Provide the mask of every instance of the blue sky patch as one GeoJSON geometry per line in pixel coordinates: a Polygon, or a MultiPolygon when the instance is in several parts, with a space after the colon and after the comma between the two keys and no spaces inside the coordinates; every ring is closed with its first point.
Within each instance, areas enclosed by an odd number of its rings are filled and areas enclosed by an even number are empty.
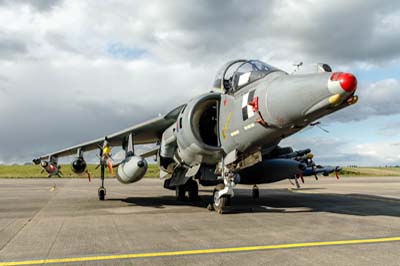
{"type": "Polygon", "coordinates": [[[122,43],[116,42],[117,43],[112,43],[107,46],[106,51],[109,55],[116,59],[131,60],[137,59],[143,56],[146,52],[146,50],[134,47],[131,47],[123,45],[122,43]]]}

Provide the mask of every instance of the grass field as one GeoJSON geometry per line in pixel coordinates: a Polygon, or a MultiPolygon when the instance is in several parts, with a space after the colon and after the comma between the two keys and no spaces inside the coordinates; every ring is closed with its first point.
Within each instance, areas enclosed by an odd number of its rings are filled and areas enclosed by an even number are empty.
{"type": "MultiPolygon", "coordinates": [[[[48,174],[44,173],[40,173],[42,167],[35,165],[0,165],[0,178],[46,178],[48,174]]],[[[358,168],[343,168],[340,174],[342,176],[400,176],[400,168],[390,167],[360,167],[358,168]]],[[[61,170],[63,174],[63,177],[70,178],[87,178],[86,174],[80,176],[72,172],[70,165],[61,165],[61,170]]],[[[156,165],[150,164],[146,173],[145,177],[159,177],[159,171],[156,165]]],[[[92,176],[95,177],[99,176],[100,172],[100,169],[95,169],[96,165],[88,165],[88,169],[92,176]]],[[[106,169],[106,177],[110,177],[110,175],[106,169]]],[[[114,169],[114,176],[115,173],[117,169],[114,169]]]]}
{"type": "MultiPolygon", "coordinates": [[[[48,176],[45,172],[41,174],[41,167],[37,165],[0,165],[0,178],[45,178],[48,176]]],[[[69,164],[65,165],[61,165],[62,176],[68,178],[87,178],[86,174],[82,175],[78,175],[72,172],[71,168],[69,164]]],[[[147,171],[145,177],[159,177],[159,171],[156,165],[150,164],[147,171]]],[[[96,165],[92,164],[88,164],[88,170],[92,177],[96,177],[100,175],[100,169],[95,169],[96,165]]],[[[106,172],[106,178],[111,176],[106,168],[105,174],[106,172]]],[[[114,169],[114,175],[117,170],[118,169],[114,169]]]]}
{"type": "Polygon", "coordinates": [[[360,167],[356,168],[344,168],[341,172],[342,175],[347,176],[400,176],[400,168],[398,167],[360,167]]]}

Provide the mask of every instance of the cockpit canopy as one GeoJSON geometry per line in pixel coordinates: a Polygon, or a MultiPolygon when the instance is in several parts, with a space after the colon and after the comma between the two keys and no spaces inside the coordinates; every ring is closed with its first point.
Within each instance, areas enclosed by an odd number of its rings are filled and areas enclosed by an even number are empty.
{"type": "Polygon", "coordinates": [[[216,77],[214,81],[214,88],[218,89],[222,89],[223,93],[233,93],[237,91],[248,84],[260,79],[264,77],[270,73],[275,71],[279,71],[279,69],[273,67],[261,61],[257,60],[235,60],[229,62],[222,67],[218,72],[216,77]]]}

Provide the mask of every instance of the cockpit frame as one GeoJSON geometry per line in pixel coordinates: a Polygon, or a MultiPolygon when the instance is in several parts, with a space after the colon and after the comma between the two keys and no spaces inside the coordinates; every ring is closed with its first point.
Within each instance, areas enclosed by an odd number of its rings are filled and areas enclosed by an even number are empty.
{"type": "Polygon", "coordinates": [[[258,80],[264,77],[270,73],[276,71],[280,71],[278,69],[258,60],[253,60],[240,59],[227,62],[218,72],[214,82],[214,88],[221,89],[222,93],[233,94],[249,84],[258,80]],[[244,70],[247,68],[251,68],[246,71],[244,70]]]}

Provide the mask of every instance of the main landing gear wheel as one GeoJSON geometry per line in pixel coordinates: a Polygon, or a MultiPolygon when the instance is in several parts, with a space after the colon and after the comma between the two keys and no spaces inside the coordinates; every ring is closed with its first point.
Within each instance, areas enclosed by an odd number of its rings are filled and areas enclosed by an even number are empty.
{"type": "Polygon", "coordinates": [[[257,185],[254,185],[252,191],[252,198],[255,199],[259,199],[260,195],[259,193],[259,189],[257,185]]]}
{"type": "Polygon", "coordinates": [[[188,191],[189,201],[199,201],[200,199],[199,195],[198,194],[198,182],[192,179],[188,181],[186,185],[188,191]]]}
{"type": "Polygon", "coordinates": [[[99,200],[104,201],[106,193],[106,191],[104,187],[100,187],[98,191],[98,194],[99,200]]]}
{"type": "Polygon", "coordinates": [[[218,199],[218,194],[217,192],[222,190],[226,187],[225,186],[224,184],[218,184],[214,190],[213,195],[213,207],[216,212],[220,214],[222,214],[225,207],[230,205],[231,197],[230,195],[224,195],[219,198],[218,199]]]}
{"type": "Polygon", "coordinates": [[[200,197],[198,195],[198,184],[195,180],[191,179],[187,181],[188,182],[184,185],[182,185],[176,186],[175,192],[176,190],[176,199],[179,201],[188,201],[186,200],[192,201],[196,201],[200,200],[200,197]],[[188,192],[188,199],[186,196],[186,192],[188,192]]]}
{"type": "Polygon", "coordinates": [[[185,185],[178,185],[180,186],[176,186],[175,193],[176,191],[176,199],[179,201],[185,201],[186,199],[185,192],[186,194],[185,185]]]}

